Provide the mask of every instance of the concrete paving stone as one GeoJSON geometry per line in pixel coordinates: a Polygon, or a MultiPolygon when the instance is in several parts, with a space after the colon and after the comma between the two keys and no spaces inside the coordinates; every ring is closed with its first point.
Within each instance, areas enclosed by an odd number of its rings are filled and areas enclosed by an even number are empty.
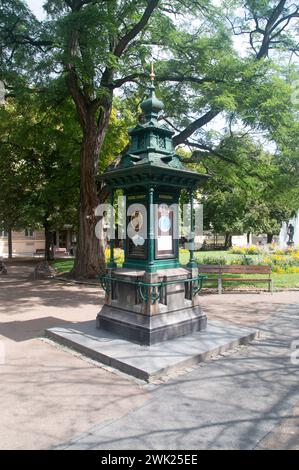
{"type": "Polygon", "coordinates": [[[258,336],[257,330],[216,321],[210,321],[206,330],[150,346],[142,346],[120,338],[112,333],[97,329],[94,321],[89,321],[76,324],[68,324],[46,330],[46,335],[52,339],[67,345],[111,367],[138,378],[149,381],[159,378],[208,359],[237,345],[246,343],[258,336]]]}
{"type": "Polygon", "coordinates": [[[162,385],[152,392],[152,399],[136,410],[106,426],[101,425],[87,436],[83,436],[58,447],[69,449],[190,449],[250,449],[257,448],[262,439],[272,431],[282,420],[292,417],[292,409],[299,398],[299,366],[290,363],[290,343],[295,336],[299,337],[299,309],[297,304],[296,308],[291,307],[282,314],[273,316],[264,323],[265,338],[255,342],[232,356],[227,357],[198,368],[187,374],[162,385]]]}
{"type": "Polygon", "coordinates": [[[48,281],[29,281],[28,277],[35,265],[18,262],[8,266],[8,276],[0,276],[0,341],[6,352],[5,363],[0,364],[0,397],[1,407],[0,430],[0,449],[46,449],[55,447],[108,449],[137,448],[155,449],[166,448],[299,448],[298,367],[290,363],[290,345],[292,340],[299,339],[299,293],[294,291],[274,293],[226,293],[222,296],[201,294],[201,304],[209,319],[261,330],[262,339],[227,356],[196,367],[173,380],[141,386],[134,381],[95,365],[59,347],[40,339],[45,329],[71,323],[83,323],[95,319],[104,298],[103,291],[95,287],[48,281]]]}

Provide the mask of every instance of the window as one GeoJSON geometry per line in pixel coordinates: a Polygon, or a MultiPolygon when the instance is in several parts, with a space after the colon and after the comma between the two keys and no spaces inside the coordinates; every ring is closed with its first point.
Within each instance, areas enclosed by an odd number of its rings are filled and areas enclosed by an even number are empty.
{"type": "Polygon", "coordinates": [[[144,148],[145,146],[145,138],[142,134],[141,136],[138,136],[138,146],[139,150],[140,148],[144,148]]]}
{"type": "Polygon", "coordinates": [[[0,236],[3,237],[7,237],[8,236],[8,232],[4,230],[2,231],[0,231],[0,236]]]}
{"type": "Polygon", "coordinates": [[[35,232],[31,229],[25,229],[25,237],[33,237],[34,233],[35,232]]]}
{"type": "Polygon", "coordinates": [[[158,139],[158,144],[160,148],[165,149],[166,149],[166,141],[165,137],[161,136],[158,139]]]}

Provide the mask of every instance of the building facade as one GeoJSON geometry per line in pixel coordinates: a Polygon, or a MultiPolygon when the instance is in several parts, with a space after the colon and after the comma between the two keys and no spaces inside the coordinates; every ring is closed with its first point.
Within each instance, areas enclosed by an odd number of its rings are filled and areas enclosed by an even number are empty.
{"type": "MultiPolygon", "coordinates": [[[[12,252],[14,257],[23,256],[31,257],[37,253],[37,250],[45,250],[45,234],[43,230],[25,229],[21,231],[12,231],[12,252]]],[[[54,252],[60,250],[62,255],[64,250],[67,253],[72,253],[76,244],[76,236],[71,226],[66,226],[61,229],[55,231],[53,235],[54,245],[54,252]]],[[[0,257],[8,257],[8,233],[4,231],[0,231],[0,257]]]]}
{"type": "MultiPolygon", "coordinates": [[[[12,231],[12,248],[13,256],[33,256],[37,249],[45,249],[45,240],[44,231],[36,231],[29,229],[25,229],[22,231],[12,231]]],[[[8,233],[4,231],[0,231],[0,256],[4,256],[4,257],[8,255],[8,233]]]]}

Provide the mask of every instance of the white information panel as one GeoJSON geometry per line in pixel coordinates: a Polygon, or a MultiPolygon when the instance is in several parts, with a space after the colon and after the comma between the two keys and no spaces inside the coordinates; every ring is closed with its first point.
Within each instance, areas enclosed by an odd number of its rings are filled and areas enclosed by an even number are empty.
{"type": "Polygon", "coordinates": [[[158,220],[156,236],[157,236],[156,249],[156,255],[160,258],[164,257],[165,258],[172,257],[174,252],[173,229],[173,209],[164,203],[159,205],[157,217],[158,220]]]}
{"type": "Polygon", "coordinates": [[[158,236],[158,251],[172,251],[173,245],[173,243],[172,236],[167,235],[165,236],[161,235],[163,236],[158,236]]]}

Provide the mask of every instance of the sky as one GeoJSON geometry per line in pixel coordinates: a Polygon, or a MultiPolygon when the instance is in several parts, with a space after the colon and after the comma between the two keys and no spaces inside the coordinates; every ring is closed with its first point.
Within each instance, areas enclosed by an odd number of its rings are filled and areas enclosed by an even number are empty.
{"type": "Polygon", "coordinates": [[[45,16],[45,12],[42,7],[42,6],[45,2],[45,0],[26,0],[28,5],[34,13],[37,18],[39,19],[43,19],[45,16]]]}

